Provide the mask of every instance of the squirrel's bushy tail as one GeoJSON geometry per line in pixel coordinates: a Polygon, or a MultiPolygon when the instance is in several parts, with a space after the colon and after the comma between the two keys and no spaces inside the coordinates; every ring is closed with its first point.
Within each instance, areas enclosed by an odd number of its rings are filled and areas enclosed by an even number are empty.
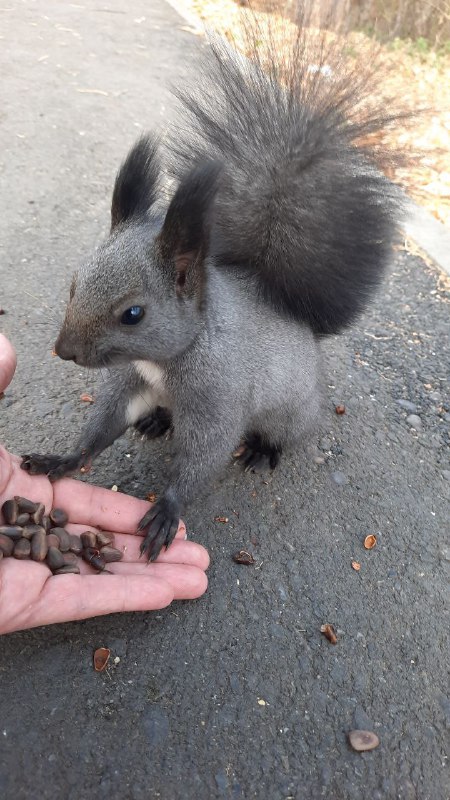
{"type": "Polygon", "coordinates": [[[182,104],[180,123],[170,143],[174,176],[179,177],[194,164],[205,159],[219,160],[225,167],[216,201],[214,251],[219,266],[256,276],[264,297],[281,311],[305,321],[318,333],[333,333],[350,323],[363,308],[390,258],[398,214],[400,193],[378,169],[380,151],[378,133],[399,116],[376,105],[370,86],[375,71],[366,48],[355,56],[351,39],[331,30],[328,20],[312,20],[304,4],[295,25],[269,16],[248,14],[240,53],[219,36],[211,38],[200,73],[195,75],[196,88],[175,91],[182,104]]]}

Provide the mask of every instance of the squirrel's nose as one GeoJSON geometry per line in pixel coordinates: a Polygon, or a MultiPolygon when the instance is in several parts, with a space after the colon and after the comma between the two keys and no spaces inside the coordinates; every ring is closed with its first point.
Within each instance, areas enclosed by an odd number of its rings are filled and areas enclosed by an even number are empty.
{"type": "Polygon", "coordinates": [[[77,357],[73,343],[71,343],[69,339],[60,334],[55,344],[54,349],[55,353],[63,360],[73,360],[76,364],[77,357]]]}

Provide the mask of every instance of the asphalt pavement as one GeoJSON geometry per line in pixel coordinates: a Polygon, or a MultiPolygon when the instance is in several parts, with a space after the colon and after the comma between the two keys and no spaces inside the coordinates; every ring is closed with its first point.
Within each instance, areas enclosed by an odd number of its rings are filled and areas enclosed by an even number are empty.
{"type": "MultiPolygon", "coordinates": [[[[448,633],[449,525],[450,512],[449,278],[409,248],[398,247],[390,275],[368,312],[350,332],[324,342],[328,395],[315,452],[287,455],[269,479],[243,473],[231,463],[204,498],[193,504],[186,518],[190,536],[206,546],[211,555],[208,593],[196,602],[176,603],[163,612],[118,615],[8,635],[0,640],[0,795],[4,800],[77,798],[281,800],[449,800],[448,767],[450,718],[448,633]],[[381,740],[378,749],[364,755],[351,751],[346,735],[353,727],[374,730],[381,740]],[[103,674],[93,672],[92,652],[103,644],[119,661],[103,674]],[[235,565],[230,554],[245,546],[257,559],[254,567],[235,565]],[[319,631],[327,621],[336,627],[339,642],[332,646],[319,631]],[[377,536],[376,548],[366,552],[362,542],[369,533],[377,536]],[[345,404],[346,414],[336,415],[336,404],[345,404]]],[[[171,113],[170,82],[183,80],[195,67],[195,54],[204,43],[164,0],[54,2],[5,2],[0,11],[2,102],[0,109],[0,304],[6,311],[0,326],[18,349],[18,374],[0,406],[2,442],[15,452],[62,450],[77,434],[90,409],[79,400],[81,392],[96,393],[97,375],[50,357],[74,268],[108,232],[110,195],[115,172],[127,149],[143,129],[166,125],[171,113]]],[[[161,441],[145,446],[128,434],[98,460],[89,480],[139,496],[162,488],[171,446],[161,441]]]]}

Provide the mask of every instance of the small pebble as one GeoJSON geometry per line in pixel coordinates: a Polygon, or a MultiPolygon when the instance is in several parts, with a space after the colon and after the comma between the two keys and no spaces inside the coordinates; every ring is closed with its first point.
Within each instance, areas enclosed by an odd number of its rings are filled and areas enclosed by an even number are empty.
{"type": "Polygon", "coordinates": [[[443,470],[441,474],[442,474],[442,476],[445,480],[450,481],[450,470],[443,470]]]}
{"type": "Polygon", "coordinates": [[[445,546],[445,545],[441,547],[440,552],[441,557],[445,560],[450,562],[450,546],[445,546]]]}
{"type": "Polygon", "coordinates": [[[406,419],[406,421],[413,429],[417,431],[421,431],[423,426],[422,425],[422,421],[419,416],[418,416],[414,414],[410,414],[406,419]]]}
{"type": "Polygon", "coordinates": [[[342,472],[338,471],[337,471],[330,473],[330,478],[335,484],[340,486],[344,485],[348,483],[348,479],[346,475],[342,472]]]}
{"type": "Polygon", "coordinates": [[[399,399],[398,398],[395,402],[405,410],[410,412],[411,414],[415,414],[417,411],[417,405],[407,400],[399,399]]]}
{"type": "Polygon", "coordinates": [[[358,730],[354,730],[349,732],[348,736],[350,744],[355,751],[362,752],[369,751],[375,748],[379,745],[379,739],[377,735],[370,731],[358,730]]]}

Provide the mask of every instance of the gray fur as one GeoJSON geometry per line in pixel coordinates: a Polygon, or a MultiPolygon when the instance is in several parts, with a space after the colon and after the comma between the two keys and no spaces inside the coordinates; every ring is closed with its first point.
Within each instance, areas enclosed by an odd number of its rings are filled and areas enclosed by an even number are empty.
{"type": "MultiPolygon", "coordinates": [[[[150,318],[147,327],[138,326],[128,331],[111,331],[107,316],[97,319],[97,334],[88,336],[78,322],[78,315],[102,305],[104,285],[117,286],[111,309],[121,297],[121,276],[124,270],[122,242],[117,240],[98,253],[96,264],[79,271],[76,292],[69,306],[63,331],[77,355],[77,362],[91,367],[125,358],[125,347],[135,360],[148,352],[148,362],[160,368],[164,384],[164,405],[172,411],[176,455],[169,490],[174,492],[183,506],[203,489],[212,475],[221,469],[245,433],[260,433],[264,441],[280,448],[297,445],[313,429],[320,405],[318,342],[308,327],[280,317],[259,299],[257,288],[252,284],[217,270],[209,263],[204,311],[196,313],[192,328],[197,331],[186,339],[184,321],[179,325],[170,300],[166,306],[175,356],[165,361],[155,358],[153,322],[150,318]],[[114,356],[105,347],[105,341],[110,341],[114,356]],[[113,264],[117,270],[117,281],[111,280],[114,274],[113,264]],[[178,352],[181,340],[185,345],[183,352],[178,352]]],[[[126,416],[126,411],[133,399],[143,399],[142,416],[159,405],[162,399],[143,379],[134,365],[114,369],[109,382],[91,410],[90,420],[76,447],[81,462],[100,453],[137,420],[126,416]]],[[[158,287],[158,303],[162,304],[164,282],[157,268],[138,269],[135,255],[141,249],[141,234],[129,233],[126,261],[127,295],[140,299],[149,286],[158,287]],[[136,249],[131,245],[136,237],[136,249]]]]}
{"type": "Polygon", "coordinates": [[[223,466],[243,436],[250,450],[268,457],[274,467],[282,449],[299,444],[314,427],[321,405],[319,335],[337,331],[354,319],[381,278],[396,230],[396,194],[372,162],[369,143],[358,149],[353,141],[380,128],[384,119],[376,114],[359,116],[352,107],[359,101],[365,77],[356,66],[349,75],[334,72],[333,80],[311,77],[301,29],[288,62],[278,70],[276,50],[269,52],[273,65],[268,81],[258,54],[258,31],[253,31],[254,70],[222,47],[211,48],[213,61],[200,95],[180,92],[191,125],[185,137],[178,131],[170,151],[178,160],[173,172],[179,184],[166,210],[156,213],[159,164],[156,139],[143,137],[131,151],[118,174],[113,195],[111,236],[74,278],[64,324],[55,347],[60,356],[85,366],[111,368],[111,380],[93,408],[90,420],[71,456],[25,456],[24,468],[57,478],[100,453],[129,427],[159,408],[167,426],[171,421],[176,453],[167,491],[141,521],[140,530],[149,529],[143,548],[152,559],[174,538],[180,512],[223,466]],[[137,306],[139,319],[127,314],[137,306]]]}

